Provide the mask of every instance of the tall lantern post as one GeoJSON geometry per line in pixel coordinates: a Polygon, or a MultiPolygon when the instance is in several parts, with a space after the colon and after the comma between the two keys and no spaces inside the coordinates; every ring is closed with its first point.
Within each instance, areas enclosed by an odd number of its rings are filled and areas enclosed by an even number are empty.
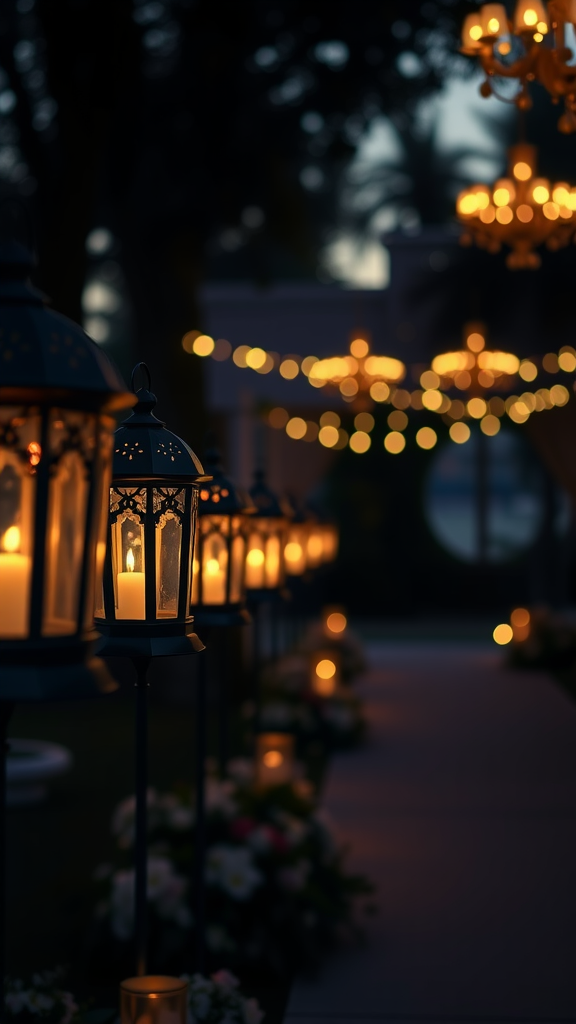
{"type": "Polygon", "coordinates": [[[195,633],[190,608],[193,556],[199,488],[206,479],[201,463],[191,449],[153,414],[156,403],[147,366],[140,362],[132,373],[132,388],[139,370],[147,376],[147,386],[137,389],[135,409],[114,434],[112,483],[109,491],[108,538],[102,591],[97,602],[96,621],[103,638],[101,654],[131,658],[137,677],[136,746],[135,933],[138,977],[146,975],[147,929],[147,671],[154,657],[192,654],[204,649],[195,633]]]}
{"type": "Polygon", "coordinates": [[[95,634],[93,620],[95,582],[101,573],[105,544],[102,508],[109,483],[113,427],[112,411],[130,406],[135,400],[106,356],[78,325],[45,307],[44,297],[30,285],[29,274],[35,262],[29,252],[15,242],[0,245],[0,814],[0,1006],[4,1007],[5,947],[5,845],[6,729],[14,703],[91,696],[116,688],[103,661],[94,656],[95,634]]]}
{"type": "MultiPolygon", "coordinates": [[[[246,515],[253,509],[224,473],[219,452],[212,446],[206,453],[204,463],[210,479],[201,486],[199,498],[197,539],[193,567],[192,602],[191,610],[206,637],[213,631],[244,625],[251,621],[245,606],[246,515]]],[[[197,970],[204,970],[205,946],[204,937],[205,927],[204,876],[206,838],[204,797],[206,748],[205,737],[207,663],[204,657],[199,665],[196,746],[196,839],[194,879],[197,943],[197,970]]],[[[220,660],[218,676],[219,690],[219,750],[220,772],[224,775],[228,758],[228,666],[226,645],[222,644],[216,652],[220,660]]]]}

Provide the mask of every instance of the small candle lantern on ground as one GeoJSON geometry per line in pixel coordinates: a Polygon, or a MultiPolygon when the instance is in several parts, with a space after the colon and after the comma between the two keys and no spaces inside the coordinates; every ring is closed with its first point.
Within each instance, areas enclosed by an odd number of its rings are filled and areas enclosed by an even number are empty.
{"type": "Polygon", "coordinates": [[[340,655],[338,651],[330,649],[325,651],[316,651],[312,657],[310,680],[312,692],[317,696],[324,698],[333,696],[339,688],[341,679],[340,664],[340,655]]]}
{"type": "Polygon", "coordinates": [[[107,655],[148,656],[186,654],[199,646],[193,630],[193,619],[190,613],[192,562],[200,484],[208,479],[197,457],[184,441],[168,430],[153,412],[157,398],[151,393],[149,373],[145,364],[138,364],[148,376],[148,387],[136,391],[137,406],[114,434],[113,481],[110,491],[108,526],[108,542],[103,589],[96,612],[98,627],[105,637],[103,650],[107,655]]]}
{"type": "Polygon", "coordinates": [[[258,785],[263,788],[290,783],[294,777],[294,736],[288,733],[259,733],[257,737],[256,760],[256,774],[258,785]]]}
{"type": "Polygon", "coordinates": [[[194,562],[191,610],[197,622],[207,626],[222,626],[243,624],[249,620],[244,604],[248,514],[255,510],[224,474],[219,452],[213,448],[206,453],[205,468],[211,479],[200,488],[198,515],[198,527],[194,562]]]}
{"type": "Polygon", "coordinates": [[[113,424],[109,411],[130,406],[134,400],[105,355],[77,324],[45,308],[43,298],[27,281],[34,261],[25,249],[14,243],[0,246],[0,356],[3,362],[0,383],[0,700],[20,701],[79,696],[114,687],[104,663],[94,657],[93,599],[96,576],[101,572],[104,552],[101,511],[109,479],[113,424]]]}
{"type": "Polygon", "coordinates": [[[120,1024],[187,1024],[187,1005],[188,985],[186,981],[180,978],[160,975],[143,977],[131,977],[122,982],[120,988],[120,1024]]]}

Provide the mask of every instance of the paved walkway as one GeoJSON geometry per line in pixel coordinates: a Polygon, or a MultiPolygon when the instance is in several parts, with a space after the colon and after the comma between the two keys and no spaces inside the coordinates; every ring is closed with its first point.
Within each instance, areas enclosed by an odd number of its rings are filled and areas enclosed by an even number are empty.
{"type": "Polygon", "coordinates": [[[343,838],[353,845],[352,863],[370,875],[379,888],[379,913],[368,925],[367,944],[361,949],[343,950],[331,958],[317,981],[295,984],[285,1020],[289,1024],[377,1022],[534,1022],[576,1021],[576,706],[544,674],[504,671],[497,650],[478,646],[381,644],[369,647],[372,669],[361,688],[370,712],[371,740],[363,750],[336,758],[324,800],[343,838]]]}

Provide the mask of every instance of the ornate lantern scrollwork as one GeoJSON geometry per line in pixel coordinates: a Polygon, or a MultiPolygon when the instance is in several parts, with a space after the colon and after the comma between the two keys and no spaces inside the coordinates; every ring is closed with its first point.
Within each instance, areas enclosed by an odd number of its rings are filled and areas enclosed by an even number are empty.
{"type": "Polygon", "coordinates": [[[96,613],[96,621],[105,638],[104,653],[131,656],[145,655],[150,656],[189,653],[191,648],[202,647],[194,633],[190,605],[193,553],[200,482],[208,480],[196,455],[152,413],[157,400],[148,388],[136,391],[137,403],[133,412],[114,434],[113,481],[110,490],[107,551],[103,590],[96,613]]]}

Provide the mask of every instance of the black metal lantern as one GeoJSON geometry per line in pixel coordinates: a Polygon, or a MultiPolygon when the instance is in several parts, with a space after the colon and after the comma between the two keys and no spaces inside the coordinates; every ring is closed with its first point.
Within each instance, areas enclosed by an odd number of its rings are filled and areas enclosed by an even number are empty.
{"type": "Polygon", "coordinates": [[[247,515],[256,510],[224,474],[219,452],[213,447],[205,454],[205,468],[212,480],[203,485],[199,493],[198,525],[193,566],[192,605],[191,611],[197,623],[208,627],[245,624],[250,619],[244,607],[245,597],[245,569],[247,542],[246,531],[247,515]]]}
{"type": "Polygon", "coordinates": [[[193,619],[190,613],[192,562],[195,535],[199,485],[208,479],[198,458],[183,440],[168,430],[153,413],[157,398],[150,391],[150,376],[146,364],[140,363],[133,374],[141,367],[148,376],[148,387],[136,391],[137,403],[132,413],[114,434],[113,479],[110,489],[107,548],[102,595],[96,609],[96,622],[104,638],[101,653],[133,657],[186,654],[203,648],[193,631],[193,619]]]}
{"type": "Polygon", "coordinates": [[[248,519],[247,530],[246,575],[246,588],[252,601],[260,597],[267,598],[284,585],[285,575],[284,549],[287,518],[277,498],[266,484],[264,472],[258,469],[255,476],[255,482],[249,492],[249,496],[257,511],[248,519]]]}
{"type": "Polygon", "coordinates": [[[0,701],[24,701],[79,696],[115,686],[102,662],[91,654],[96,635],[93,628],[95,581],[104,561],[103,506],[108,486],[114,423],[108,411],[129,406],[134,399],[105,355],[77,324],[45,307],[44,298],[27,280],[34,261],[27,250],[13,242],[0,248],[0,701]]]}

